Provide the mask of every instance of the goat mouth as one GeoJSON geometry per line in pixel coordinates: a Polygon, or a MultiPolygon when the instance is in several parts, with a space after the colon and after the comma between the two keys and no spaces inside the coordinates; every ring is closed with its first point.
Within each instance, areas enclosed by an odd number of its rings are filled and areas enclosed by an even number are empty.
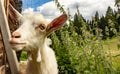
{"type": "Polygon", "coordinates": [[[21,45],[26,45],[26,43],[24,42],[18,42],[10,41],[10,43],[12,46],[21,45]]]}

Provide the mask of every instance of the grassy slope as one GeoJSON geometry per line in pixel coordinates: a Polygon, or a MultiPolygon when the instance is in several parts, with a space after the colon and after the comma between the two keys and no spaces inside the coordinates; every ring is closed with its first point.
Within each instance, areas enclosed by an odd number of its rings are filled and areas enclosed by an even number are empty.
{"type": "Polygon", "coordinates": [[[118,50],[117,43],[118,45],[118,38],[114,38],[106,40],[105,40],[103,44],[103,46],[105,50],[115,50],[113,51],[118,50]]]}
{"type": "Polygon", "coordinates": [[[108,54],[108,56],[112,56],[111,57],[113,64],[116,68],[120,68],[120,50],[118,48],[118,38],[111,38],[113,39],[106,40],[104,41],[103,46],[104,49],[107,50],[108,54]]]}

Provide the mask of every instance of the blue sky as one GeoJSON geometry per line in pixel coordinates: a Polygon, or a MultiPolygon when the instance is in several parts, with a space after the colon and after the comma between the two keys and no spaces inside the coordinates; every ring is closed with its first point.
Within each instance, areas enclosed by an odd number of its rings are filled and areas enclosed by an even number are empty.
{"type": "Polygon", "coordinates": [[[23,2],[23,7],[22,5],[23,9],[32,8],[34,8],[36,10],[37,7],[40,6],[45,3],[48,2],[53,1],[51,0],[22,0],[23,2]]]}

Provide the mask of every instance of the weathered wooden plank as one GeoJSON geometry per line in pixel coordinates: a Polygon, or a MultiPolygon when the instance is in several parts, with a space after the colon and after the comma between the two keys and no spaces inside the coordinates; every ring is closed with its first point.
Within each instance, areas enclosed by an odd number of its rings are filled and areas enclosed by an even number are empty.
{"type": "Polygon", "coordinates": [[[5,13],[4,6],[4,2],[3,4],[4,0],[0,0],[0,26],[2,34],[4,44],[7,55],[8,60],[11,71],[12,74],[19,74],[19,66],[15,52],[11,49],[11,47],[9,43],[9,40],[11,36],[8,24],[7,19],[5,13]]]}

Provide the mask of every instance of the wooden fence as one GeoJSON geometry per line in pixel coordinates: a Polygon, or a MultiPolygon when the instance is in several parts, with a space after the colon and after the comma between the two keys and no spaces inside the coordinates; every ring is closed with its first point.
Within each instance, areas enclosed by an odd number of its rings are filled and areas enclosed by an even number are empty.
{"type": "Polygon", "coordinates": [[[7,9],[8,11],[7,7],[10,1],[8,0],[0,0],[0,27],[2,35],[4,46],[7,58],[9,67],[10,67],[11,73],[12,74],[20,74],[18,61],[16,55],[16,53],[12,50],[10,45],[9,42],[10,36],[11,38],[10,29],[8,23],[8,18],[7,20],[8,16],[8,12],[7,9]]]}

